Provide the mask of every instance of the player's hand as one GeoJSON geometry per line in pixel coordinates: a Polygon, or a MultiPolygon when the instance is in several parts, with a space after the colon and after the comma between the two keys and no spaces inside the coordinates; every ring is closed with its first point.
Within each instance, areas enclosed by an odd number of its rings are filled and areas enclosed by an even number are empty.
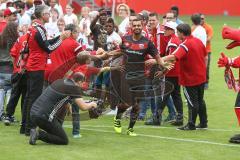
{"type": "Polygon", "coordinates": [[[101,55],[105,53],[105,52],[102,48],[98,48],[97,52],[96,50],[96,55],[101,55]]]}
{"type": "Polygon", "coordinates": [[[164,62],[163,67],[168,70],[170,70],[174,68],[174,63],[171,63],[169,60],[168,62],[164,62]]]}
{"type": "Polygon", "coordinates": [[[89,102],[91,103],[89,105],[93,108],[97,108],[97,103],[93,102],[89,102]]]}
{"type": "Polygon", "coordinates": [[[71,36],[71,31],[69,30],[65,30],[65,32],[64,30],[60,36],[61,39],[63,40],[71,36]]]}
{"type": "Polygon", "coordinates": [[[150,59],[146,61],[145,60],[145,65],[146,67],[153,66],[155,63],[156,65],[156,60],[154,59],[150,59]]]}
{"type": "Polygon", "coordinates": [[[218,67],[226,67],[230,65],[230,63],[228,63],[232,60],[231,59],[227,57],[224,53],[221,53],[221,56],[218,60],[218,67]]]}

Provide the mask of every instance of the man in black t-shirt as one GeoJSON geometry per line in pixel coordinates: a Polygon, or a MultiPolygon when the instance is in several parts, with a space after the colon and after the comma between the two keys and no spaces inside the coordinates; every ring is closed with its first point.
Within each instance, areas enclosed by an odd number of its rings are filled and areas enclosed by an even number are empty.
{"type": "Polygon", "coordinates": [[[96,108],[97,104],[93,102],[89,103],[85,103],[81,97],[82,90],[81,89],[82,83],[84,80],[84,76],[79,73],[74,74],[72,79],[60,79],[53,82],[41,95],[34,103],[31,109],[30,115],[35,126],[40,128],[41,130],[37,131],[36,129],[31,129],[30,134],[30,138],[29,142],[31,145],[35,145],[37,140],[40,140],[49,143],[63,145],[68,145],[68,139],[66,134],[62,127],[62,121],[65,115],[67,106],[72,100],[78,105],[80,109],[84,110],[88,110],[92,108],[96,108]]]}
{"type": "MultiPolygon", "coordinates": [[[[114,87],[118,93],[120,101],[118,105],[118,111],[116,116],[114,120],[114,128],[117,133],[121,133],[122,130],[121,125],[121,117],[123,112],[132,105],[132,111],[131,109],[129,128],[128,126],[127,134],[131,136],[137,136],[133,131],[133,127],[135,124],[138,114],[139,109],[138,102],[140,97],[144,98],[144,95],[140,95],[137,93],[144,94],[135,90],[139,87],[144,86],[145,82],[144,71],[144,59],[147,54],[149,54],[156,59],[158,65],[163,66],[164,62],[161,59],[157,49],[156,48],[153,43],[146,38],[141,35],[143,26],[141,20],[139,17],[132,22],[133,27],[133,35],[123,37],[123,42],[121,46],[120,45],[120,50],[119,55],[123,54],[123,64],[125,67],[125,72],[121,73],[120,79],[118,85],[114,87]]],[[[156,72],[155,77],[159,77],[162,72],[156,72]]],[[[114,54],[117,55],[117,53],[114,54]]]]}

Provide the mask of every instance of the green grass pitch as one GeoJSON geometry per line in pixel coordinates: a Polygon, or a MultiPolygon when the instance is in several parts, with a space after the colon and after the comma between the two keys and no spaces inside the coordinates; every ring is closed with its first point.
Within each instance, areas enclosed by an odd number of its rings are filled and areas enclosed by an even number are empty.
{"type": "MultiPolygon", "coordinates": [[[[230,51],[226,51],[225,47],[230,41],[221,39],[221,29],[224,24],[237,28],[240,26],[239,17],[220,17],[207,17],[207,22],[213,26],[214,30],[214,37],[212,41],[212,58],[210,72],[210,81],[209,88],[205,93],[205,98],[208,110],[209,124],[209,129],[205,131],[177,131],[176,128],[166,124],[160,127],[150,127],[144,126],[142,121],[137,122],[135,130],[140,136],[134,137],[127,136],[125,132],[129,121],[123,120],[123,134],[115,134],[113,131],[113,117],[109,116],[105,116],[95,120],[81,122],[81,133],[83,137],[79,139],[73,139],[71,133],[71,122],[65,122],[65,129],[69,137],[70,142],[68,146],[63,146],[51,145],[38,141],[36,146],[30,146],[28,143],[28,137],[19,134],[19,125],[17,124],[7,127],[0,121],[0,160],[160,160],[240,160],[240,145],[236,145],[228,143],[229,138],[235,134],[240,133],[234,111],[234,107],[235,99],[237,94],[227,89],[223,76],[223,69],[217,68],[217,60],[221,51],[225,52],[228,56],[233,57],[240,54],[240,47],[230,51]]],[[[190,22],[189,17],[181,17],[186,22],[190,22]]],[[[18,108],[17,115],[17,119],[20,119],[19,112],[18,108]]],[[[187,109],[184,105],[184,112],[187,113],[187,109]]]]}

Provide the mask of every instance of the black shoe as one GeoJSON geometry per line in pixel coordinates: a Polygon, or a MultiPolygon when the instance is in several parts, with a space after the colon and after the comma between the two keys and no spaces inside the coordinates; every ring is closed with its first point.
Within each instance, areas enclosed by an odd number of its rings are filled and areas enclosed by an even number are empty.
{"type": "Polygon", "coordinates": [[[29,128],[25,128],[25,136],[30,136],[30,129],[29,128]]]}
{"type": "Polygon", "coordinates": [[[198,124],[196,127],[196,129],[208,129],[208,128],[207,124],[198,124]]]}
{"type": "Polygon", "coordinates": [[[196,130],[196,127],[194,126],[192,126],[188,124],[182,127],[177,128],[177,130],[186,130],[184,131],[192,130],[196,130]]]}
{"type": "Polygon", "coordinates": [[[176,116],[176,120],[172,122],[171,121],[171,125],[178,126],[182,126],[183,124],[183,115],[182,114],[179,114],[176,116]]]}
{"type": "Polygon", "coordinates": [[[169,124],[176,126],[182,126],[183,124],[183,120],[178,120],[174,121],[171,123],[169,124]]]}
{"type": "Polygon", "coordinates": [[[30,135],[29,144],[32,145],[36,145],[36,142],[38,138],[39,134],[39,132],[35,129],[31,129],[30,131],[30,135]]]}
{"type": "Polygon", "coordinates": [[[21,126],[19,132],[21,134],[25,134],[25,126],[21,126]]]}
{"type": "Polygon", "coordinates": [[[8,116],[6,116],[3,121],[6,126],[10,126],[11,122],[10,117],[8,116]]]}
{"type": "Polygon", "coordinates": [[[234,136],[230,138],[229,142],[231,143],[235,143],[240,144],[240,134],[236,134],[238,135],[234,135],[234,136]]]}
{"type": "Polygon", "coordinates": [[[159,118],[151,118],[149,119],[143,124],[148,125],[160,126],[161,124],[161,122],[159,118]]]}

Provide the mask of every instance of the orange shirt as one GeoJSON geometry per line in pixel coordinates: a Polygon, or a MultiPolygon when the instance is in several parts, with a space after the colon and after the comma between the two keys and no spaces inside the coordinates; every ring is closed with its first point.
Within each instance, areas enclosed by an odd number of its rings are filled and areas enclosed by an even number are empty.
{"type": "MultiPolygon", "coordinates": [[[[206,31],[207,37],[208,40],[209,37],[213,37],[213,30],[212,26],[206,23],[205,23],[202,25],[206,31]]],[[[211,52],[211,41],[209,41],[207,40],[206,49],[207,53],[211,52]]]]}

